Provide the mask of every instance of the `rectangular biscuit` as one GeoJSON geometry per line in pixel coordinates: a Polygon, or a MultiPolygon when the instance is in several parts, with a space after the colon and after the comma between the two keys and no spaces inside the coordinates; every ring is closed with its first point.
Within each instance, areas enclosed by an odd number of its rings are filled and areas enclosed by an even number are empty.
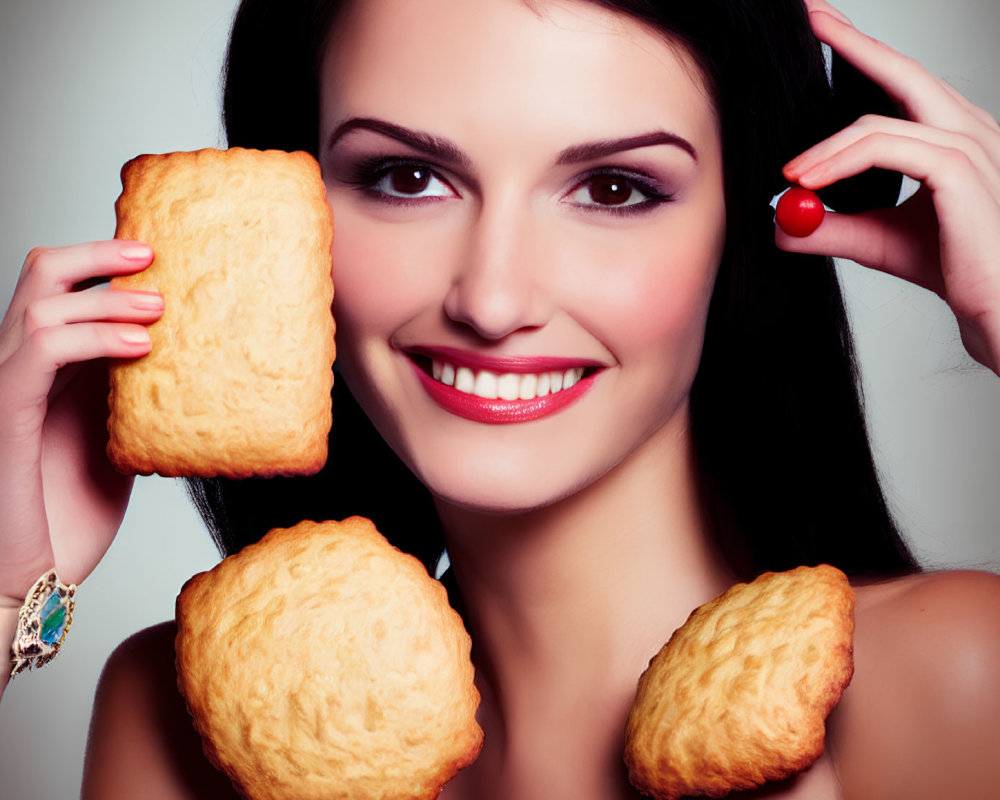
{"type": "Polygon", "coordinates": [[[163,317],[148,328],[154,347],[146,357],[114,363],[110,375],[108,456],[120,471],[136,474],[243,477],[315,473],[325,464],[331,419],[332,364],[335,356],[331,274],[332,220],[318,164],[309,154],[235,148],[139,156],[122,167],[122,192],[116,204],[116,238],[147,242],[155,252],[152,264],[141,273],[112,279],[112,288],[157,290],[166,298],[163,317]]]}

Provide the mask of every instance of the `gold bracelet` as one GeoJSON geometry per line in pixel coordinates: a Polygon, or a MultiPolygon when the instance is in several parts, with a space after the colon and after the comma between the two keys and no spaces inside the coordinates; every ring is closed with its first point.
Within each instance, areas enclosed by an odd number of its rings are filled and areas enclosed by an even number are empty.
{"type": "Polygon", "coordinates": [[[19,611],[17,629],[10,653],[12,677],[27,669],[40,667],[52,660],[59,651],[71,623],[74,606],[75,585],[65,585],[58,577],[54,568],[36,580],[19,611]]]}

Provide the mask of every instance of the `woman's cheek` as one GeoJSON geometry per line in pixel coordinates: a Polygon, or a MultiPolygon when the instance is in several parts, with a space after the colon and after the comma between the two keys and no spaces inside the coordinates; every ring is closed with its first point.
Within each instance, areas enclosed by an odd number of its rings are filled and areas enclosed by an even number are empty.
{"type": "Polygon", "coordinates": [[[353,338],[373,334],[387,339],[401,322],[417,314],[428,302],[435,291],[440,292],[441,266],[446,259],[441,239],[434,226],[391,224],[334,205],[335,232],[333,250],[333,272],[335,291],[334,309],[339,333],[347,344],[353,338]]]}
{"type": "Polygon", "coordinates": [[[677,224],[649,230],[632,236],[627,247],[606,255],[604,269],[613,279],[603,281],[599,300],[603,313],[593,321],[604,330],[613,350],[634,347],[650,347],[673,352],[694,345],[699,355],[707,311],[724,244],[724,227],[720,220],[692,215],[678,216],[677,224]],[[624,338],[616,332],[628,332],[624,338]]]}

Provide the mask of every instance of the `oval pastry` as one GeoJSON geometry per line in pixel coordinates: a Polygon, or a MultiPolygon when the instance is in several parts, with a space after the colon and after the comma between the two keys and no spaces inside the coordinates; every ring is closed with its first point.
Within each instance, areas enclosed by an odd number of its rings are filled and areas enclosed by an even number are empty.
{"type": "Polygon", "coordinates": [[[434,798],[456,771],[477,758],[483,735],[474,717],[479,703],[470,656],[471,641],[443,586],[429,576],[419,560],[392,547],[367,519],[353,517],[340,522],[303,522],[293,528],[272,530],[261,540],[188,581],[177,600],[177,679],[209,759],[228,774],[237,790],[250,800],[301,800],[325,798],[434,798]]]}
{"type": "Polygon", "coordinates": [[[752,582],[734,585],[719,597],[695,610],[650,663],[640,679],[636,699],[627,724],[625,759],[632,784],[643,793],[662,800],[671,800],[690,795],[716,797],[788,777],[812,764],[823,753],[826,717],[839,700],[853,673],[854,594],[844,574],[832,566],[822,565],[762,575],[752,582]]]}

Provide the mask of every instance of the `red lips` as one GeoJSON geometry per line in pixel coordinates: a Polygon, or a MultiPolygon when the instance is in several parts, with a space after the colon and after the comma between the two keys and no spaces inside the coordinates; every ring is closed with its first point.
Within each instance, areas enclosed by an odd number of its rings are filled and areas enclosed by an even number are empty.
{"type": "MultiPolygon", "coordinates": [[[[594,362],[560,358],[517,357],[500,359],[446,348],[420,348],[409,352],[418,359],[411,359],[421,384],[433,400],[446,411],[460,417],[485,424],[507,424],[533,421],[555,413],[578,400],[592,387],[599,372],[592,368],[602,366],[594,362]],[[484,397],[473,392],[469,382],[473,374],[477,380],[482,371],[490,373],[485,379],[489,384],[498,379],[510,387],[521,379],[522,394],[535,395],[534,385],[539,385],[537,395],[526,399],[504,399],[500,397],[484,397]],[[549,375],[558,376],[564,373],[573,375],[574,385],[550,391],[549,375]],[[437,362],[434,373],[451,370],[443,382],[428,374],[427,362],[437,362]],[[465,371],[465,376],[455,378],[458,371],[465,371]],[[462,388],[456,388],[455,383],[462,384],[462,388]]],[[[552,389],[562,382],[558,377],[553,380],[552,389]]]]}

